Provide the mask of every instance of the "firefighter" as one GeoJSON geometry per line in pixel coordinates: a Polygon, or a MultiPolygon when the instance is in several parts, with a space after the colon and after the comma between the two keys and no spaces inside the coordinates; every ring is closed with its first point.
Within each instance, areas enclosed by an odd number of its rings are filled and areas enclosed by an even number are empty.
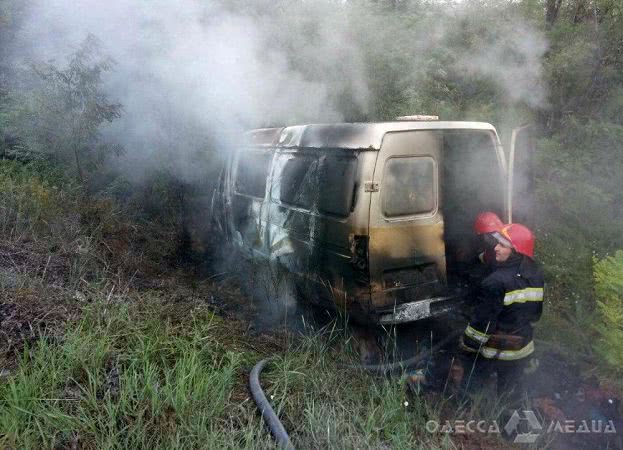
{"type": "Polygon", "coordinates": [[[460,348],[468,358],[468,364],[462,363],[464,374],[463,383],[469,382],[472,372],[476,371],[478,376],[488,375],[495,371],[497,375],[498,394],[508,393],[511,400],[518,400],[523,394],[523,380],[524,370],[534,350],[533,333],[533,324],[541,318],[544,281],[541,268],[533,259],[535,237],[528,228],[520,224],[510,224],[503,226],[492,234],[497,243],[494,248],[495,256],[494,271],[481,282],[476,304],[469,324],[466,328],[460,342],[460,348]]]}

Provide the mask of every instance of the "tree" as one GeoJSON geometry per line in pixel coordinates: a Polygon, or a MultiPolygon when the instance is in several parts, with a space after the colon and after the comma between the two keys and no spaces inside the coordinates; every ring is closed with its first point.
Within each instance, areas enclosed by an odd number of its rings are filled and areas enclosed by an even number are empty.
{"type": "Polygon", "coordinates": [[[102,138],[100,128],[106,123],[110,123],[121,116],[121,105],[110,101],[102,87],[102,75],[112,69],[114,63],[111,59],[100,55],[99,44],[94,36],[89,35],[76,52],[71,55],[66,67],[60,68],[51,63],[34,64],[29,68],[33,86],[23,97],[23,105],[16,115],[14,122],[20,136],[30,151],[43,154],[50,154],[61,163],[74,165],[77,178],[81,182],[85,182],[85,173],[99,165],[110,153],[119,154],[123,149],[118,145],[109,143],[102,138]]]}

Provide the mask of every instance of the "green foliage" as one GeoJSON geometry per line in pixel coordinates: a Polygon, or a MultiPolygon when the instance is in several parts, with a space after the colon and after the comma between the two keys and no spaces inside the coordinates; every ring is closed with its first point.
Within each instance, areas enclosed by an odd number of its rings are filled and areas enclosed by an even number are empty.
{"type": "Polygon", "coordinates": [[[366,116],[367,120],[393,120],[396,116],[414,114],[436,114],[446,120],[480,120],[505,124],[511,120],[523,122],[530,116],[521,101],[508,102],[508,92],[504,86],[503,74],[521,70],[512,51],[502,54],[504,61],[484,62],[467,70],[468,55],[483,55],[490,50],[507,47],[510,51],[514,46],[509,40],[509,31],[521,20],[512,8],[500,3],[488,4],[471,3],[456,12],[444,5],[414,2],[401,8],[387,8],[387,5],[362,2],[350,11],[356,18],[355,37],[364,53],[370,94],[370,109],[366,116]]]}
{"type": "Polygon", "coordinates": [[[32,85],[28,90],[15,92],[19,106],[7,120],[9,129],[19,136],[30,151],[50,155],[63,165],[73,165],[78,179],[83,182],[87,171],[91,171],[98,167],[109,154],[120,154],[121,147],[102,139],[101,128],[105,123],[109,123],[121,116],[121,106],[116,103],[111,103],[102,88],[102,76],[113,67],[113,60],[99,56],[98,43],[94,36],[89,36],[77,51],[71,55],[66,67],[60,68],[50,63],[35,63],[24,77],[32,77],[32,85]]]}
{"type": "Polygon", "coordinates": [[[537,169],[539,256],[545,264],[548,286],[548,298],[552,311],[571,322],[574,328],[591,332],[588,324],[596,307],[592,274],[594,257],[601,258],[623,247],[623,238],[620,232],[623,222],[621,185],[623,181],[623,142],[622,113],[623,60],[619,54],[622,34],[620,7],[609,0],[588,2],[564,1],[547,32],[551,48],[543,62],[550,92],[548,107],[539,113],[542,136],[538,144],[537,169]]]}
{"type": "MultiPolygon", "coordinates": [[[[110,192],[89,196],[83,196],[84,187],[58,166],[45,161],[25,163],[17,161],[0,159],[0,244],[19,247],[28,242],[30,251],[42,252],[51,258],[60,258],[63,262],[63,277],[73,288],[85,280],[98,281],[108,277],[125,278],[141,273],[160,272],[169,268],[167,264],[176,262],[176,229],[180,226],[179,197],[170,197],[170,204],[162,205],[159,210],[161,214],[147,215],[148,207],[140,203],[144,197],[153,196],[153,192],[139,192],[126,201],[112,201],[110,192]]],[[[161,193],[155,198],[164,201],[168,185],[164,182],[165,193],[161,193]]],[[[26,265],[41,264],[27,259],[26,265]]]]}
{"type": "Polygon", "coordinates": [[[594,346],[596,351],[608,364],[613,371],[620,376],[623,372],[623,250],[619,250],[613,256],[609,256],[601,260],[595,260],[594,267],[595,291],[596,291],[599,319],[595,326],[596,331],[600,337],[594,346]]]}
{"type": "Polygon", "coordinates": [[[565,123],[565,128],[549,138],[542,139],[539,143],[537,183],[538,203],[537,218],[542,239],[539,254],[543,261],[549,277],[549,298],[560,309],[579,319],[594,308],[593,290],[591,273],[593,255],[601,256],[611,253],[623,246],[623,237],[620,232],[623,221],[621,207],[623,199],[619,189],[623,164],[620,154],[623,147],[623,128],[616,123],[568,118],[565,123]]]}

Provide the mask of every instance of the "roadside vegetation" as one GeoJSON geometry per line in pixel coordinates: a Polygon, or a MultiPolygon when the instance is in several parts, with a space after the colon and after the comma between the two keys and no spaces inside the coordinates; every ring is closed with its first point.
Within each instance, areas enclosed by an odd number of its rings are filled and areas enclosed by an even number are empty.
{"type": "Polygon", "coordinates": [[[257,360],[276,351],[278,355],[263,378],[267,394],[280,413],[295,443],[302,448],[377,448],[385,445],[395,448],[447,448],[450,443],[425,431],[425,421],[438,416],[426,402],[408,402],[404,386],[395,380],[377,379],[355,371],[340,369],[339,362],[349,360],[336,350],[327,352],[331,336],[314,336],[288,346],[263,347],[262,340],[242,336],[231,321],[225,321],[200,304],[181,305],[147,297],[142,300],[119,304],[97,299],[84,309],[84,317],[76,322],[60,337],[42,336],[24,351],[10,380],[0,386],[2,446],[10,448],[273,448],[274,444],[246,390],[247,375],[257,360]]]}

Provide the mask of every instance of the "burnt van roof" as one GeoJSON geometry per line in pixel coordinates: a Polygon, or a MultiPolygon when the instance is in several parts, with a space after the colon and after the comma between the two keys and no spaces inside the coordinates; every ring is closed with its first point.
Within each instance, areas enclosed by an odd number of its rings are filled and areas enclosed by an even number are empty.
{"type": "Polygon", "coordinates": [[[480,122],[452,121],[436,121],[401,121],[370,123],[313,124],[282,127],[256,129],[245,133],[245,140],[247,144],[254,146],[275,146],[287,148],[337,148],[359,150],[380,150],[383,136],[388,132],[419,130],[462,129],[496,131],[490,123],[480,122]]]}
{"type": "MultiPolygon", "coordinates": [[[[481,122],[445,121],[396,121],[395,122],[363,123],[313,124],[270,129],[274,133],[280,133],[276,146],[288,148],[337,148],[359,150],[380,150],[383,137],[387,132],[417,130],[464,129],[496,131],[492,124],[481,122]]],[[[268,134],[267,128],[264,132],[268,134]]]]}

